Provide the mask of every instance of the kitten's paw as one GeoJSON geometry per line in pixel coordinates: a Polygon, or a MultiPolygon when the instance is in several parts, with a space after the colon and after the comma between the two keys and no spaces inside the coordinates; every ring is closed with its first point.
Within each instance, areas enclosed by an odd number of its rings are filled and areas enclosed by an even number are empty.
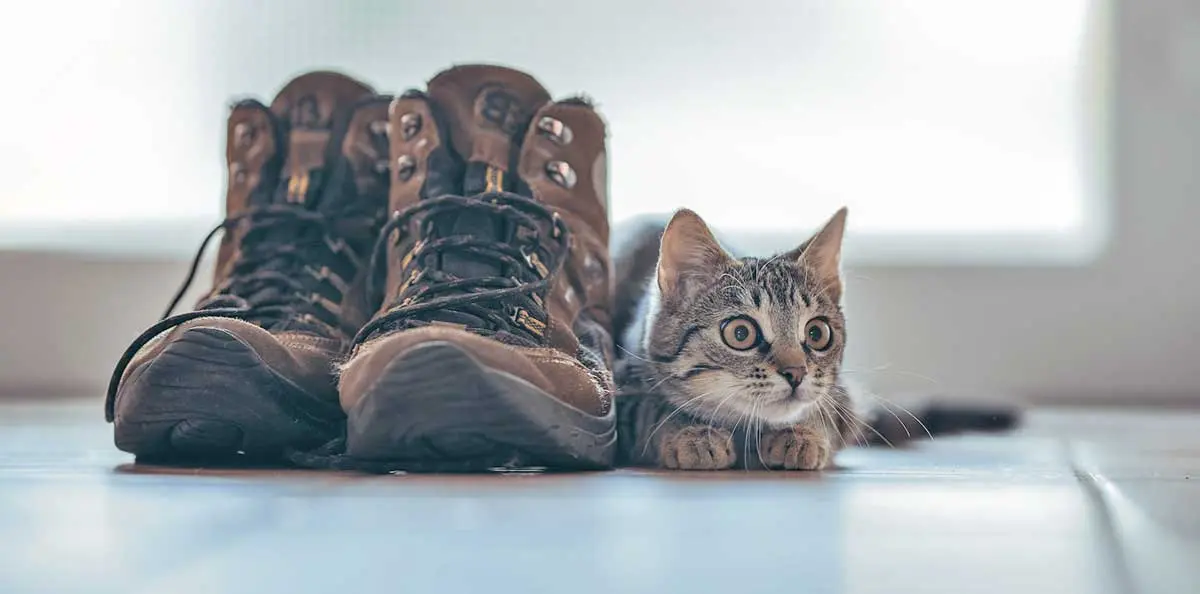
{"type": "Polygon", "coordinates": [[[665,437],[660,444],[660,463],[664,468],[683,470],[719,470],[731,468],[736,460],[731,432],[722,428],[711,428],[707,426],[687,426],[665,437]]]}
{"type": "Polygon", "coordinates": [[[761,448],[764,462],[768,468],[791,470],[819,470],[828,466],[832,457],[832,445],[829,439],[824,433],[803,427],[798,427],[766,434],[763,436],[761,448]]]}

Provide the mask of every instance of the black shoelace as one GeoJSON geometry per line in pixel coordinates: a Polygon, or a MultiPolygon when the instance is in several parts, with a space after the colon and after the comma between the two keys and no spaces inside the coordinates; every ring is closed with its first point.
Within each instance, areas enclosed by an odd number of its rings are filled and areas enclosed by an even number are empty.
{"type": "Polygon", "coordinates": [[[457,313],[477,322],[468,324],[474,332],[490,335],[503,334],[506,340],[532,345],[542,342],[547,317],[543,300],[544,292],[565,262],[570,239],[567,226],[551,209],[530,198],[506,192],[498,192],[469,197],[451,195],[425,200],[393,214],[380,235],[372,256],[368,292],[376,304],[384,300],[382,281],[386,276],[387,253],[390,246],[404,244],[406,232],[413,226],[427,229],[415,241],[403,261],[399,275],[403,289],[384,310],[358,332],[352,343],[360,344],[379,332],[397,330],[429,324],[436,314],[457,313]],[[512,234],[521,239],[511,243],[456,234],[429,232],[441,215],[452,215],[473,210],[506,219],[517,230],[512,234]],[[498,264],[512,273],[508,276],[476,276],[461,278],[428,263],[447,253],[454,253],[498,264]],[[549,264],[543,263],[539,254],[541,242],[547,239],[555,242],[559,248],[547,251],[549,264]],[[542,237],[539,222],[550,230],[550,238],[542,237]]]}
{"type": "Polygon", "coordinates": [[[130,362],[145,345],[164,332],[194,319],[205,317],[235,318],[258,324],[268,329],[283,324],[294,324],[324,333],[336,333],[337,318],[336,305],[322,298],[313,289],[314,284],[322,281],[319,275],[301,272],[311,259],[314,249],[343,253],[354,259],[342,243],[331,239],[328,215],[289,205],[268,205],[253,208],[228,218],[209,232],[198,249],[185,279],[159,321],[138,336],[125,351],[116,365],[107,388],[105,409],[107,421],[113,421],[117,389],[130,362]],[[221,231],[229,232],[244,221],[248,224],[240,242],[240,255],[233,265],[228,279],[192,311],[171,315],[191,286],[210,241],[221,231]],[[325,246],[314,248],[312,243],[296,244],[295,237],[308,237],[325,246]]]}

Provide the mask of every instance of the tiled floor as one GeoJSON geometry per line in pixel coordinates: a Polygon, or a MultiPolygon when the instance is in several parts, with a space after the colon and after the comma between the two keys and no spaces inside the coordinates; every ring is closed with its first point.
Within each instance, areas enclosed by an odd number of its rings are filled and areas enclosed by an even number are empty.
{"type": "Polygon", "coordinates": [[[630,471],[581,475],[403,476],[371,477],[328,473],[138,469],[113,448],[97,402],[57,401],[34,405],[0,401],[0,592],[193,593],[246,592],[551,592],[556,594],[711,592],[945,592],[949,593],[1200,592],[1200,412],[1035,411],[1016,435],[943,438],[907,450],[867,449],[842,453],[840,470],[819,475],[782,473],[660,474],[630,471]]]}

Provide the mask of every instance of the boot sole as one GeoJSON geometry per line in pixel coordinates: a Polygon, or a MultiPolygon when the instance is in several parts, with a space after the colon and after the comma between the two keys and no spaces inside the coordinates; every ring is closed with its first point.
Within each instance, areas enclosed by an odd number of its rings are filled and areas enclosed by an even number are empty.
{"type": "Polygon", "coordinates": [[[130,374],[120,392],[120,415],[116,421],[114,435],[117,448],[136,455],[139,462],[224,461],[235,458],[270,461],[279,459],[284,449],[314,447],[336,436],[338,424],[303,411],[293,403],[299,398],[310,399],[298,387],[269,368],[252,348],[226,330],[214,328],[192,328],[182,333],[153,360],[130,374]]]}
{"type": "Polygon", "coordinates": [[[612,467],[616,441],[615,414],[612,410],[604,417],[593,416],[559,400],[517,376],[485,366],[455,344],[440,340],[419,345],[402,353],[389,363],[381,376],[348,413],[346,453],[356,459],[386,462],[397,470],[415,471],[472,472],[500,468],[541,467],[556,470],[598,470],[612,467]]]}

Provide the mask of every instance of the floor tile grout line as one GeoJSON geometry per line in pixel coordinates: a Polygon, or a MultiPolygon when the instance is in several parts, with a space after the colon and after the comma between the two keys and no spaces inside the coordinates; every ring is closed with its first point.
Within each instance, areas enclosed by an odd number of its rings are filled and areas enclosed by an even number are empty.
{"type": "Polygon", "coordinates": [[[1094,473],[1083,469],[1078,459],[1076,449],[1070,441],[1064,440],[1063,444],[1066,454],[1069,466],[1093,508],[1093,512],[1101,521],[1104,546],[1117,569],[1120,592],[1134,594],[1138,592],[1130,567],[1129,561],[1114,519],[1109,502],[1094,473]]]}

